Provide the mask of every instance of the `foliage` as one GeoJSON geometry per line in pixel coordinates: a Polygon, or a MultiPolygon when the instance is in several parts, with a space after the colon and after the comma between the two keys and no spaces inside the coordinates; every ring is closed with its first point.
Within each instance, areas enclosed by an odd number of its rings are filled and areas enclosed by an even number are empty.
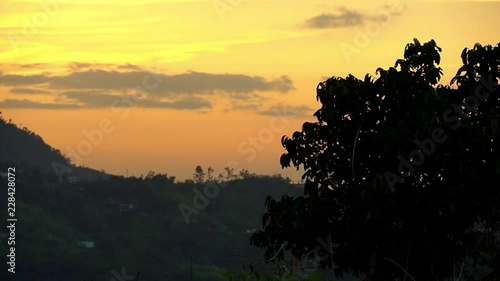
{"type": "Polygon", "coordinates": [[[338,277],[349,271],[372,280],[390,280],[410,278],[417,280],[443,280],[462,270],[464,262],[489,267],[485,280],[499,280],[499,267],[499,241],[494,238],[500,229],[500,220],[498,204],[500,197],[500,144],[498,122],[499,118],[500,92],[498,85],[500,65],[500,43],[495,47],[476,44],[473,49],[464,49],[462,56],[463,64],[449,86],[437,85],[443,70],[439,67],[441,50],[434,40],[422,44],[416,39],[406,46],[403,59],[397,60],[395,66],[388,69],[377,68],[378,79],[367,74],[362,81],[349,74],[346,78],[332,77],[317,86],[317,99],[322,105],[314,114],[318,122],[305,122],[301,130],[281,139],[286,152],[279,158],[283,167],[303,167],[305,183],[304,196],[296,198],[284,196],[279,200],[269,197],[266,201],[267,211],[262,218],[263,230],[252,235],[251,244],[264,249],[266,259],[283,259],[288,250],[296,258],[319,256],[321,268],[332,268],[338,277]],[[478,218],[486,222],[488,231],[481,233],[470,231],[478,218]],[[318,247],[318,239],[329,241],[321,253],[310,250],[318,247]]]}
{"type": "MultiPolygon", "coordinates": [[[[242,272],[235,274],[232,272],[228,272],[226,276],[228,281],[296,281],[299,279],[291,271],[281,275],[269,273],[265,273],[253,272],[250,273],[246,272],[242,272]]],[[[314,272],[307,275],[302,281],[317,281],[324,280],[318,272],[314,272]]],[[[329,281],[332,278],[325,279],[329,281]]]]}
{"type": "MultiPolygon", "coordinates": [[[[226,270],[237,270],[242,262],[230,256],[236,253],[257,256],[261,255],[260,251],[248,245],[249,234],[245,231],[259,226],[259,217],[266,209],[259,204],[270,193],[276,196],[287,194],[298,196],[302,190],[290,188],[285,182],[274,179],[241,179],[229,182],[216,198],[210,198],[210,204],[196,216],[196,222],[186,224],[178,208],[180,202],[193,205],[194,189],[204,192],[204,188],[192,183],[174,183],[174,177],[152,171],[142,178],[112,176],[102,180],[88,181],[83,180],[76,184],[46,180],[52,178],[37,167],[16,166],[17,173],[16,182],[16,215],[19,219],[16,230],[16,281],[38,280],[82,280],[82,276],[92,275],[97,280],[109,280],[113,277],[111,270],[125,267],[128,274],[141,271],[140,280],[189,280],[190,266],[189,257],[194,256],[193,280],[207,281],[224,280],[226,270]],[[80,241],[95,241],[94,249],[80,247],[80,241]]],[[[9,245],[1,237],[0,251],[7,254],[9,245]]],[[[8,280],[10,273],[6,271],[0,272],[0,280],[8,280]]],[[[0,167],[4,171],[13,164],[0,161],[0,167]]],[[[7,189],[0,197],[2,202],[7,202],[7,189]]],[[[0,262],[7,264],[6,254],[0,257],[0,262]]]]}
{"type": "MultiPolygon", "coordinates": [[[[223,171],[219,173],[217,177],[215,177],[215,171],[210,165],[207,169],[207,173],[205,173],[202,167],[199,164],[195,169],[195,173],[193,173],[193,179],[188,179],[184,182],[189,183],[203,184],[212,183],[217,183],[228,182],[237,180],[242,179],[249,180],[258,178],[257,174],[253,173],[246,169],[242,169],[238,171],[235,171],[235,168],[228,166],[224,167],[223,171]]],[[[275,174],[269,177],[279,179],[285,182],[291,183],[291,179],[286,178],[279,174],[275,174]]]]}
{"type": "Polygon", "coordinates": [[[18,125],[14,123],[9,119],[8,121],[4,119],[0,111],[0,159],[3,161],[20,165],[25,165],[27,164],[38,167],[43,171],[51,171],[51,164],[55,161],[65,165],[71,166],[69,158],[65,157],[60,150],[51,147],[45,143],[41,137],[25,127],[21,127],[22,124],[18,125]]]}
{"type": "Polygon", "coordinates": [[[162,184],[169,185],[173,184],[175,181],[175,176],[169,176],[168,174],[164,173],[157,173],[154,171],[150,171],[146,176],[144,179],[147,181],[149,181],[154,183],[158,183],[162,184]]]}
{"type": "Polygon", "coordinates": [[[195,169],[195,173],[193,175],[193,179],[195,183],[199,184],[203,184],[205,181],[205,175],[206,175],[203,170],[201,166],[199,164],[195,169]]]}

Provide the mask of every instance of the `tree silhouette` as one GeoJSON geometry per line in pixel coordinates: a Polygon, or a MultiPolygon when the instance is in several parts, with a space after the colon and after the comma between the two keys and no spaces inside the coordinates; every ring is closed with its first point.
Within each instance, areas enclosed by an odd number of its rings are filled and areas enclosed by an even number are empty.
{"type": "Polygon", "coordinates": [[[268,197],[266,201],[267,211],[262,218],[263,230],[251,235],[251,244],[266,250],[265,255],[268,260],[275,258],[282,260],[288,250],[296,258],[319,256],[321,268],[332,268],[338,277],[350,271],[369,280],[442,280],[446,278],[470,275],[479,268],[484,269],[483,280],[498,280],[500,259],[499,233],[500,225],[499,207],[500,191],[500,143],[498,126],[500,98],[498,83],[500,67],[500,43],[495,47],[476,44],[473,49],[464,49],[462,56],[463,65],[454,77],[450,86],[436,85],[443,74],[439,66],[441,50],[433,40],[422,44],[416,39],[404,49],[404,58],[397,60],[395,66],[388,69],[377,68],[377,79],[367,74],[362,81],[349,74],[346,78],[332,77],[317,86],[317,99],[323,104],[314,114],[318,121],[304,123],[301,130],[281,139],[286,152],[280,158],[282,167],[304,167],[304,196],[295,198],[284,196],[278,200],[268,197]],[[326,241],[318,252],[319,241],[326,241]]]}
{"type": "Polygon", "coordinates": [[[215,182],[216,180],[216,179],[214,175],[214,169],[212,167],[208,167],[207,172],[207,182],[215,182]]]}
{"type": "Polygon", "coordinates": [[[242,179],[248,179],[255,178],[258,176],[254,173],[252,173],[247,169],[243,169],[239,171],[239,177],[242,179]]]}
{"type": "Polygon", "coordinates": [[[225,177],[225,179],[228,181],[233,180],[237,178],[237,175],[235,173],[235,169],[233,167],[228,166],[224,167],[225,177]]]}
{"type": "Polygon", "coordinates": [[[195,183],[199,184],[203,184],[205,181],[205,174],[201,166],[199,164],[195,169],[195,173],[193,175],[193,179],[195,183]]]}
{"type": "Polygon", "coordinates": [[[153,182],[154,183],[162,183],[168,185],[173,184],[175,181],[175,176],[169,176],[168,174],[164,173],[165,174],[159,173],[154,172],[156,171],[149,171],[147,175],[144,178],[144,180],[153,182]]]}

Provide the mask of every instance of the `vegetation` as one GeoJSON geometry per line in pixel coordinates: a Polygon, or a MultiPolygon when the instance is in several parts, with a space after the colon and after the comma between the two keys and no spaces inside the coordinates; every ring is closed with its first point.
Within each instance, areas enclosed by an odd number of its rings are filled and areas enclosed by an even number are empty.
{"type": "Polygon", "coordinates": [[[473,49],[465,49],[461,55],[463,64],[449,86],[437,85],[443,70],[439,67],[441,50],[433,40],[423,44],[416,40],[406,46],[403,59],[397,60],[394,67],[377,69],[377,79],[367,74],[362,80],[350,75],[346,78],[332,77],[318,84],[317,97],[322,106],[314,115],[318,121],[304,123],[301,130],[281,139],[286,152],[279,159],[283,167],[303,167],[305,183],[304,196],[293,198],[284,195],[280,199],[266,198],[267,211],[262,218],[263,230],[252,235],[250,243],[265,250],[266,262],[285,260],[288,254],[298,259],[315,258],[320,268],[332,269],[338,277],[350,272],[367,280],[426,280],[500,280],[500,211],[498,203],[500,198],[500,143],[498,126],[500,98],[500,44],[494,47],[476,44],[473,49]],[[318,238],[326,243],[322,250],[318,251],[318,238]]]}
{"type": "MultiPolygon", "coordinates": [[[[248,244],[249,231],[259,226],[258,216],[264,214],[265,208],[259,204],[268,194],[298,196],[302,191],[279,179],[270,178],[246,180],[239,179],[229,182],[216,198],[210,199],[210,204],[196,215],[192,215],[190,224],[186,224],[179,210],[180,202],[193,206],[194,189],[200,186],[187,182],[173,182],[172,178],[151,172],[148,176],[140,178],[111,177],[105,180],[85,181],[74,183],[44,180],[39,182],[39,170],[27,167],[18,177],[16,192],[16,208],[18,220],[16,231],[16,281],[31,280],[36,273],[36,280],[81,280],[82,276],[92,275],[97,280],[110,280],[112,269],[119,271],[124,267],[129,275],[141,271],[141,280],[189,280],[191,264],[189,258],[193,258],[193,280],[224,280],[227,270],[238,270],[248,257],[258,258],[262,253],[248,244]],[[93,241],[95,246],[91,248],[84,248],[79,244],[83,241],[93,241]]],[[[0,244],[0,252],[6,253],[8,247],[4,239],[0,244]]],[[[8,273],[1,272],[0,278],[5,281],[8,273]]],[[[7,258],[3,254],[0,260],[4,264],[7,258]]],[[[2,201],[6,201],[6,194],[2,194],[2,201]]],[[[49,177],[42,173],[45,179],[49,177]]]]}
{"type": "MultiPolygon", "coordinates": [[[[18,219],[16,227],[16,281],[38,280],[80,280],[84,277],[92,276],[94,280],[109,280],[113,277],[112,270],[119,272],[125,267],[127,276],[133,276],[140,271],[140,281],[163,280],[189,280],[192,265],[193,280],[225,280],[227,270],[238,270],[248,257],[259,257],[262,253],[248,243],[251,230],[259,226],[259,217],[266,209],[260,204],[268,194],[298,196],[302,191],[291,186],[285,178],[278,176],[265,178],[237,176],[237,172],[228,167],[229,175],[223,174],[219,184],[224,187],[215,198],[210,198],[210,203],[196,214],[192,215],[190,224],[186,224],[179,209],[181,203],[192,206],[195,195],[194,188],[204,192],[204,185],[215,179],[207,177],[198,183],[190,181],[179,182],[171,175],[152,171],[139,177],[126,177],[108,175],[97,177],[79,177],[78,171],[88,169],[67,165],[75,171],[59,180],[51,170],[47,171],[39,165],[49,165],[51,160],[63,161],[64,157],[45,143],[38,135],[0,118],[0,130],[4,145],[15,151],[22,151],[21,145],[27,145],[34,152],[22,158],[12,157],[8,154],[0,154],[0,171],[7,171],[7,167],[16,166],[16,215],[18,219]],[[81,247],[82,241],[94,241],[94,248],[81,247]],[[36,151],[48,151],[46,155],[36,151]]],[[[0,252],[7,253],[7,242],[1,237],[0,252]]],[[[10,280],[9,273],[5,269],[0,274],[0,280],[10,280]]],[[[7,192],[1,192],[0,201],[6,202],[7,192]]],[[[1,255],[0,262],[7,264],[6,255],[1,255]]],[[[5,213],[0,217],[6,221],[5,213]]],[[[209,168],[210,173],[214,174],[213,168],[209,168]]],[[[97,175],[103,173],[93,170],[97,175]]]]}
{"type": "Polygon", "coordinates": [[[23,125],[17,125],[10,120],[4,120],[0,113],[0,159],[5,162],[16,163],[20,165],[27,165],[36,166],[47,172],[51,171],[51,162],[56,161],[66,165],[70,165],[69,159],[63,155],[60,151],[51,147],[44,142],[42,138],[30,130],[26,127],[20,127],[23,125]]]}
{"type": "Polygon", "coordinates": [[[20,168],[25,167],[34,167],[52,180],[61,180],[60,178],[67,180],[70,177],[77,177],[82,179],[91,180],[102,178],[109,176],[103,172],[92,169],[82,166],[78,167],[72,163],[68,157],[62,154],[60,150],[56,149],[45,143],[41,137],[26,127],[13,123],[12,120],[5,120],[2,116],[2,112],[0,112],[0,161],[16,165],[20,168]]]}

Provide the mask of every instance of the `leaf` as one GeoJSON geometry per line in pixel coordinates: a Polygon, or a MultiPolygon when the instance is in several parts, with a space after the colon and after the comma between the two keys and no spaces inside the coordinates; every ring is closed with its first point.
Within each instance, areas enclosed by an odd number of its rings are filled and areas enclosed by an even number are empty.
{"type": "Polygon", "coordinates": [[[369,211],[366,216],[365,219],[367,220],[371,218],[372,214],[372,213],[373,212],[369,211]]]}
{"type": "Polygon", "coordinates": [[[271,201],[274,200],[272,196],[271,197],[270,195],[266,197],[265,202],[265,204],[268,208],[269,206],[271,201]]]}
{"type": "Polygon", "coordinates": [[[468,49],[466,48],[464,48],[461,54],[462,63],[465,65],[467,65],[467,57],[468,49]]]}
{"type": "Polygon", "coordinates": [[[270,218],[270,214],[269,213],[265,213],[262,217],[262,226],[266,226],[269,219],[270,218]]]}
{"type": "Polygon", "coordinates": [[[298,131],[295,131],[292,136],[293,139],[300,139],[302,135],[302,133],[298,131]]]}
{"type": "Polygon", "coordinates": [[[285,147],[285,142],[288,138],[288,136],[284,135],[283,137],[282,135],[281,142],[282,146],[285,147]]]}
{"type": "Polygon", "coordinates": [[[307,179],[304,185],[304,195],[308,195],[312,196],[313,195],[317,195],[318,193],[318,183],[316,182],[311,181],[307,179]]]}
{"type": "Polygon", "coordinates": [[[498,135],[498,121],[499,120],[491,118],[493,119],[490,119],[490,127],[492,131],[492,132],[494,135],[498,135]]]}

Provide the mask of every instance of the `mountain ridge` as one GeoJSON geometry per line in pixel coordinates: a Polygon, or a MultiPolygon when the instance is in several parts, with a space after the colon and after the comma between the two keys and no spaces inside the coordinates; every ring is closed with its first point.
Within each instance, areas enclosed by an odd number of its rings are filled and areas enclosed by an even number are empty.
{"type": "Polygon", "coordinates": [[[72,179],[85,180],[95,180],[99,178],[106,178],[112,175],[91,168],[80,166],[75,166],[68,157],[62,154],[60,150],[54,148],[45,142],[41,136],[30,130],[26,127],[21,127],[9,120],[4,119],[0,111],[0,162],[4,164],[1,166],[14,165],[19,167],[23,167],[27,166],[39,169],[43,174],[50,174],[58,178],[59,181],[72,179]]]}

